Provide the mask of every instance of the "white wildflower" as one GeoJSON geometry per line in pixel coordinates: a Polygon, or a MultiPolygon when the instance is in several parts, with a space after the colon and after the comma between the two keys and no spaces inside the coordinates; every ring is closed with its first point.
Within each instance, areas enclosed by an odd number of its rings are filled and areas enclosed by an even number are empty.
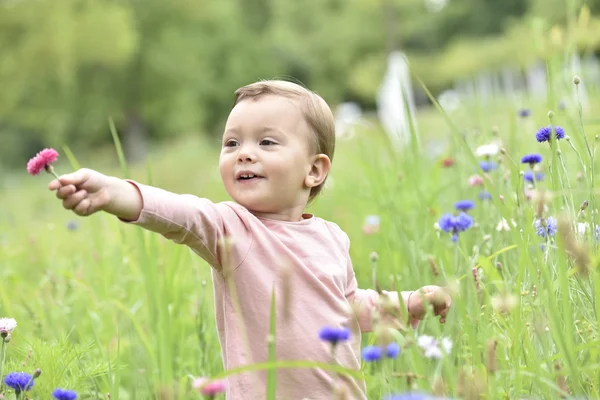
{"type": "Polygon", "coordinates": [[[490,157],[494,156],[498,154],[500,149],[498,145],[494,143],[490,143],[490,144],[483,145],[478,147],[475,151],[476,156],[483,157],[490,157]]]}
{"type": "Polygon", "coordinates": [[[506,231],[510,231],[511,227],[510,225],[512,225],[512,227],[516,227],[517,226],[515,221],[512,218],[510,224],[509,223],[505,218],[502,218],[499,222],[496,228],[497,231],[502,231],[502,230],[506,231]]]}
{"type": "Polygon", "coordinates": [[[579,235],[584,236],[586,232],[588,227],[589,227],[589,223],[584,222],[581,222],[577,223],[577,232],[579,235]]]}
{"type": "Polygon", "coordinates": [[[12,318],[0,318],[0,333],[10,333],[16,328],[17,324],[16,320],[12,318]]]}
{"type": "Polygon", "coordinates": [[[448,354],[451,352],[453,344],[450,338],[444,337],[439,341],[435,338],[431,336],[426,335],[422,335],[417,338],[417,342],[418,346],[422,348],[424,352],[425,357],[433,359],[438,359],[443,358],[444,354],[448,354]]]}
{"type": "Polygon", "coordinates": [[[363,225],[363,232],[368,235],[370,235],[379,231],[380,223],[380,217],[376,215],[368,215],[365,219],[365,221],[363,225]]]}

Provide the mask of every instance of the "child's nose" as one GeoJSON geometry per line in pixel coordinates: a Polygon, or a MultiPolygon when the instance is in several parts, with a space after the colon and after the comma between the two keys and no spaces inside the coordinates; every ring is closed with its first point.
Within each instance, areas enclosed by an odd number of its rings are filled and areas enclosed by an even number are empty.
{"type": "Polygon", "coordinates": [[[256,161],[256,157],[254,151],[248,146],[244,146],[240,148],[238,155],[238,162],[254,162],[256,161]]]}

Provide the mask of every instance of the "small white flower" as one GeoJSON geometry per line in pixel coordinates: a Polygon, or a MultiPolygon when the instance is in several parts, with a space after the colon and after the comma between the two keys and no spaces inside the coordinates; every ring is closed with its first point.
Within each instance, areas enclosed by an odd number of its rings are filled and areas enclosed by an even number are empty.
{"type": "Polygon", "coordinates": [[[584,222],[581,222],[577,223],[577,231],[579,235],[584,236],[586,232],[588,227],[589,227],[589,223],[584,222]]]}
{"type": "Polygon", "coordinates": [[[16,320],[12,318],[0,318],[0,332],[5,333],[10,333],[16,328],[17,324],[16,320]]]}
{"type": "Polygon", "coordinates": [[[513,228],[517,226],[515,221],[511,219],[511,221],[509,225],[509,222],[504,218],[502,218],[499,222],[496,228],[497,231],[502,231],[502,230],[506,231],[510,231],[511,227],[511,224],[513,228]]]}
{"type": "Polygon", "coordinates": [[[363,225],[363,231],[366,235],[370,235],[379,231],[380,223],[380,217],[376,215],[368,215],[365,219],[365,221],[363,225]]]}
{"type": "Polygon", "coordinates": [[[450,354],[451,351],[453,346],[453,343],[451,339],[447,337],[443,337],[441,340],[441,344],[443,349],[446,354],[450,354]]]}
{"type": "Polygon", "coordinates": [[[497,231],[502,231],[502,230],[506,231],[510,231],[510,227],[506,219],[504,218],[502,218],[498,224],[496,228],[497,231]]]}
{"type": "Polygon", "coordinates": [[[438,359],[442,358],[444,354],[448,354],[451,352],[453,344],[450,338],[444,336],[439,343],[436,338],[426,335],[422,335],[417,338],[417,343],[424,351],[425,358],[438,359]]]}
{"type": "Polygon", "coordinates": [[[494,143],[484,145],[480,146],[475,150],[475,154],[480,157],[489,157],[497,155],[499,152],[499,147],[498,145],[494,143]]]}
{"type": "Polygon", "coordinates": [[[380,217],[376,215],[368,215],[365,219],[365,224],[368,225],[375,226],[379,226],[380,224],[380,217]]]}

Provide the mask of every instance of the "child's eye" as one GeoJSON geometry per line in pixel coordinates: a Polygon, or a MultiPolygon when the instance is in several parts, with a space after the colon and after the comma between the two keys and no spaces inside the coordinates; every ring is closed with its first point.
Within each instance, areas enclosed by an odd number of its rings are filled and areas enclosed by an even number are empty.
{"type": "Polygon", "coordinates": [[[226,141],[224,146],[227,147],[234,147],[239,145],[239,143],[235,140],[231,139],[227,141],[226,141]]]}
{"type": "Polygon", "coordinates": [[[271,145],[275,145],[276,143],[274,141],[267,139],[263,139],[260,143],[260,145],[270,146],[271,145]]]}

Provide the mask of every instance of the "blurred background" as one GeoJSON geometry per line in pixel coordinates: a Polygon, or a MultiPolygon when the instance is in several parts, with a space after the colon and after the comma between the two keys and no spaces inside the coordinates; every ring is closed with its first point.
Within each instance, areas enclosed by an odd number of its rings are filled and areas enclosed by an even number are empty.
{"type": "Polygon", "coordinates": [[[546,60],[552,56],[569,54],[564,76],[586,73],[586,91],[595,90],[600,81],[599,53],[600,47],[600,0],[119,0],[0,0],[0,173],[16,168],[23,169],[27,159],[44,147],[67,145],[79,155],[113,145],[108,122],[112,117],[130,162],[143,159],[150,146],[197,135],[218,139],[238,87],[260,79],[281,78],[302,83],[322,95],[336,111],[339,121],[372,115],[385,104],[386,92],[402,92],[410,110],[431,107],[418,78],[448,110],[467,96],[482,101],[491,96],[512,99],[537,95],[546,102],[546,60]],[[409,60],[410,73],[398,60],[409,60]]]}

